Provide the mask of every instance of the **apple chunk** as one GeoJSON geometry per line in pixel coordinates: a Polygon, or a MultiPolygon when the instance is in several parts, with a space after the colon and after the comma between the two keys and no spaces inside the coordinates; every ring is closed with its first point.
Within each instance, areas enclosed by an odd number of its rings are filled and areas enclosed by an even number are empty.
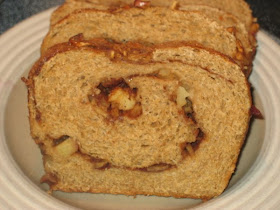
{"type": "Polygon", "coordinates": [[[55,147],[55,150],[57,154],[63,157],[68,157],[75,153],[78,149],[78,146],[75,140],[71,138],[68,138],[68,139],[59,144],[55,147]]]}

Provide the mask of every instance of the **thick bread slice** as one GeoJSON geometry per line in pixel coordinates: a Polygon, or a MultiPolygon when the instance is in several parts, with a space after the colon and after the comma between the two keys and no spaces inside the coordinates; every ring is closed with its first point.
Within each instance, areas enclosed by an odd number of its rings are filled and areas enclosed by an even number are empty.
{"type": "MultiPolygon", "coordinates": [[[[178,1],[158,0],[152,0],[150,5],[156,6],[160,6],[171,7],[171,8],[175,5],[179,5],[179,8],[184,7],[188,5],[204,5],[219,9],[236,17],[243,23],[244,23],[246,28],[249,35],[250,43],[251,41],[252,46],[256,46],[256,42],[255,35],[259,29],[259,25],[257,23],[256,19],[252,16],[252,12],[248,4],[243,0],[232,1],[228,0],[224,1],[225,0],[182,0],[178,1]]],[[[88,8],[94,8],[102,10],[111,9],[121,6],[132,5],[134,1],[130,0],[113,1],[111,0],[68,0],[55,11],[53,13],[51,19],[51,25],[53,25],[68,15],[76,10],[88,8]]]]}
{"type": "MultiPolygon", "coordinates": [[[[185,4],[180,5],[179,9],[184,10],[198,11],[202,11],[209,18],[214,20],[226,27],[235,27],[236,29],[237,38],[241,41],[246,51],[252,51],[251,45],[249,41],[248,35],[249,35],[245,25],[242,21],[232,14],[211,6],[199,4],[197,2],[193,2],[193,4],[185,4]]],[[[125,3],[131,3],[131,1],[124,2],[116,1],[106,1],[100,2],[97,0],[85,1],[81,1],[74,0],[70,1],[66,1],[63,5],[61,5],[58,9],[52,13],[51,20],[51,25],[53,25],[62,19],[76,10],[84,9],[88,8],[92,8],[100,10],[104,10],[113,9],[118,7],[125,6],[125,3]]],[[[172,6],[171,1],[169,6],[172,6]]]]}
{"type": "MultiPolygon", "coordinates": [[[[248,4],[243,0],[233,0],[235,1],[229,0],[180,0],[175,1],[177,2],[182,6],[186,4],[201,4],[206,5],[220,9],[224,11],[232,14],[239,18],[246,26],[246,27],[249,31],[254,21],[253,19],[252,12],[248,4]]],[[[155,5],[166,6],[171,5],[169,4],[173,1],[164,0],[166,1],[158,0],[152,0],[151,3],[155,5]]]]}
{"type": "Polygon", "coordinates": [[[206,48],[202,45],[186,42],[181,41],[177,42],[167,42],[159,44],[148,46],[133,42],[119,43],[115,42],[110,39],[97,38],[97,39],[86,40],[82,33],[72,37],[71,36],[69,43],[76,46],[89,46],[93,48],[98,49],[106,50],[110,49],[110,55],[113,59],[117,59],[133,61],[144,63],[155,61],[163,62],[174,61],[179,61],[187,64],[199,66],[212,72],[220,75],[228,80],[236,80],[235,74],[239,75],[239,71],[245,71],[232,58],[223,54],[212,49],[206,48]],[[127,53],[132,51],[134,53],[127,53]]]}
{"type": "MultiPolygon", "coordinates": [[[[181,0],[177,1],[161,0],[152,0],[151,3],[152,6],[163,6],[171,8],[173,7],[175,2],[179,7],[184,7],[188,5],[204,5],[219,9],[236,17],[243,23],[244,23],[249,35],[249,38],[252,46],[256,46],[256,41],[255,36],[259,28],[256,19],[252,15],[252,11],[246,1],[242,0],[237,0],[233,1],[229,0],[223,1],[225,0],[181,0]]],[[[132,5],[134,1],[132,0],[122,0],[118,1],[106,0],[68,0],[52,14],[51,25],[52,25],[76,10],[87,8],[106,9],[113,9],[119,6],[132,5]]]]}
{"type": "MultiPolygon", "coordinates": [[[[201,5],[193,4],[195,5],[188,4],[180,7],[180,10],[192,11],[201,12],[205,15],[211,20],[216,22],[222,26],[223,26],[230,32],[234,34],[239,41],[237,47],[239,47],[240,51],[244,50],[245,58],[241,59],[243,63],[246,76],[249,76],[252,68],[252,61],[255,54],[256,47],[254,42],[252,44],[250,40],[254,40],[254,35],[250,34],[246,29],[245,25],[237,18],[233,15],[225,12],[219,9],[205,5],[201,5]]],[[[101,10],[105,10],[111,8],[116,7],[122,4],[115,2],[115,4],[109,5],[99,4],[95,1],[90,2],[86,1],[71,1],[65,3],[52,14],[51,21],[52,25],[60,19],[70,13],[76,10],[83,8],[93,8],[101,10]]]]}
{"type": "MultiPolygon", "coordinates": [[[[195,0],[197,1],[191,0],[177,0],[181,7],[182,6],[190,4],[201,4],[217,8],[236,16],[244,23],[249,32],[254,21],[253,19],[252,12],[248,4],[243,0],[237,0],[233,1],[227,0],[195,0]]],[[[53,13],[51,23],[54,24],[66,16],[78,9],[91,8],[102,9],[106,9],[120,5],[128,4],[132,5],[134,1],[132,0],[122,0],[118,1],[108,0],[67,0],[64,4],[53,13]]],[[[166,0],[152,0],[150,5],[157,6],[162,6],[169,7],[176,1],[166,0]]]]}
{"type": "MultiPolygon", "coordinates": [[[[198,67],[180,62],[165,62],[137,63],[136,57],[141,53],[140,61],[144,56],[144,48],[130,48],[117,45],[120,52],[125,52],[134,60],[125,62],[118,53],[107,47],[93,47],[83,43],[74,42],[58,45],[48,51],[33,67],[26,82],[29,92],[29,106],[31,130],[32,136],[40,146],[44,155],[44,164],[47,175],[41,180],[51,182],[51,189],[69,192],[89,192],[134,195],[138,194],[197,198],[208,199],[219,195],[225,189],[234,170],[237,159],[247,131],[250,116],[251,98],[247,80],[236,64],[237,69],[231,69],[223,74],[198,67]],[[133,125],[143,116],[149,115],[144,107],[142,113],[133,120],[124,115],[120,118],[112,119],[108,110],[99,110],[109,118],[109,122],[96,114],[97,106],[92,103],[96,98],[88,98],[88,93],[101,83],[105,87],[110,87],[101,81],[123,78],[128,83],[136,77],[136,87],[146,89],[147,93],[146,97],[157,103],[153,97],[162,96],[168,93],[168,88],[161,93],[157,92],[154,88],[142,86],[142,82],[158,85],[169,83],[179,85],[187,92],[185,96],[191,102],[193,111],[192,117],[201,131],[195,144],[186,144],[187,155],[173,167],[166,168],[166,164],[159,164],[139,170],[135,170],[117,166],[108,167],[107,163],[111,160],[97,159],[93,154],[84,154],[82,149],[83,145],[79,138],[86,138],[87,134],[82,134],[90,125],[79,124],[80,120],[86,120],[92,123],[91,132],[95,129],[103,130],[107,126],[112,127],[112,131],[124,121],[131,123],[131,127],[121,132],[128,138],[133,131],[133,125]],[[94,124],[98,121],[103,122],[104,126],[95,128],[94,124]],[[74,131],[69,135],[64,132],[66,127],[74,131]],[[55,116],[57,120],[51,122],[47,119],[55,116]],[[52,136],[61,137],[53,140],[52,136]]],[[[131,145],[132,154],[137,147],[138,141],[131,145]]],[[[159,113],[159,118],[169,116],[168,112],[159,113]]],[[[219,69],[219,64],[213,64],[212,69],[219,69]]],[[[173,114],[180,120],[181,112],[173,114]]],[[[174,97],[169,97],[170,103],[174,103],[174,97]]],[[[107,133],[98,137],[102,140],[107,133]]],[[[167,155],[161,147],[162,155],[167,155]]],[[[225,59],[225,65],[231,61],[225,59]]],[[[94,144],[94,139],[87,139],[94,144]]],[[[156,123],[151,118],[150,123],[156,123]]],[[[113,145],[109,148],[114,150],[113,145]]],[[[189,122],[185,120],[182,124],[189,122]]],[[[187,125],[191,129],[191,124],[187,125]]]]}
{"type": "Polygon", "coordinates": [[[235,59],[244,60],[243,50],[238,47],[238,41],[234,35],[225,28],[215,22],[210,20],[200,13],[175,10],[171,10],[167,8],[153,7],[152,8],[142,9],[135,8],[121,9],[116,12],[102,11],[91,9],[77,12],[72,14],[52,27],[44,40],[42,45],[41,52],[43,53],[50,47],[58,43],[61,43],[69,40],[69,38],[79,33],[83,33],[86,39],[97,38],[101,37],[113,39],[119,42],[124,42],[136,40],[150,44],[154,44],[172,41],[176,41],[180,40],[199,43],[206,47],[214,49],[235,59]]]}

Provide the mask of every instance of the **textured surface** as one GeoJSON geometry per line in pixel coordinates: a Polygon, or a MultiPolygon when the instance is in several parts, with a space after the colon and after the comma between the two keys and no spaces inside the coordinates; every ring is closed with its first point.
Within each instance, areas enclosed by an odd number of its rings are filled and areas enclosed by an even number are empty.
{"type": "MultiPolygon", "coordinates": [[[[274,43],[265,33],[260,32],[258,38],[260,47],[256,58],[255,69],[251,77],[253,86],[259,95],[263,105],[266,118],[265,127],[253,127],[258,130],[265,130],[265,137],[261,136],[261,142],[258,135],[254,138],[249,138],[248,143],[252,143],[250,146],[254,147],[255,143],[260,143],[261,149],[255,162],[248,165],[245,175],[241,175],[238,182],[233,185],[224,195],[210,202],[199,205],[194,209],[236,209],[241,208],[250,209],[254,208],[261,209],[277,209],[280,204],[279,195],[280,189],[279,180],[274,178],[278,176],[280,164],[278,156],[279,152],[279,119],[274,117],[280,115],[278,107],[280,102],[278,97],[276,97],[280,87],[277,80],[279,77],[279,46],[274,43]]],[[[41,163],[37,163],[40,156],[32,145],[36,146],[26,135],[23,131],[28,132],[28,130],[18,129],[27,124],[26,113],[18,113],[19,105],[26,102],[20,97],[24,91],[15,93],[14,98],[19,99],[10,112],[16,115],[13,121],[10,122],[10,134],[4,127],[4,122],[2,117],[0,123],[1,133],[0,161],[1,169],[0,174],[1,190],[1,206],[5,209],[70,209],[71,207],[49,196],[37,187],[37,183],[33,178],[37,176],[38,180],[41,175],[33,172],[32,168],[40,169],[41,163]],[[25,146],[32,142],[30,150],[22,151],[21,148],[25,146]],[[10,155],[9,150],[17,152],[18,155],[16,159],[10,155]],[[7,145],[9,141],[14,145],[7,145]],[[24,174],[20,170],[18,166],[23,170],[24,174]],[[17,132],[14,132],[16,127],[17,132]]],[[[34,19],[27,21],[0,38],[0,46],[5,48],[6,52],[0,51],[1,63],[0,68],[2,83],[6,89],[0,92],[0,110],[4,111],[8,96],[11,94],[10,90],[12,86],[24,72],[34,62],[33,51],[39,52],[40,44],[38,40],[41,40],[47,30],[50,13],[42,13],[34,19]]],[[[112,208],[127,209],[136,208],[134,209],[155,208],[164,209],[185,208],[190,207],[188,199],[175,199],[137,196],[137,198],[120,196],[78,194],[67,194],[67,199],[64,193],[54,195],[67,203],[83,209],[88,209],[92,208],[101,209],[108,209],[112,208]]],[[[244,159],[240,161],[239,165],[248,162],[247,155],[253,152],[248,146],[245,154],[244,152],[244,159]]],[[[25,90],[20,87],[19,90],[25,90]]]]}
{"type": "MultiPolygon", "coordinates": [[[[247,130],[251,102],[249,90],[245,77],[240,69],[227,69],[232,73],[231,77],[236,81],[229,81],[221,75],[212,73],[207,70],[197,67],[180,63],[152,63],[139,65],[109,60],[104,52],[94,52],[94,47],[90,46],[57,54],[44,64],[45,57],[57,52],[67,46],[71,49],[75,49],[72,45],[59,45],[53,49],[50,49],[32,69],[28,81],[30,94],[29,99],[30,118],[32,135],[40,144],[45,156],[45,165],[46,173],[57,176],[58,181],[51,186],[55,190],[86,192],[101,192],[131,195],[139,194],[181,197],[204,198],[209,198],[219,195],[225,188],[234,169],[238,154],[247,130]],[[174,168],[156,173],[150,173],[113,167],[103,171],[92,169],[92,163],[86,159],[81,154],[77,153],[67,159],[58,159],[56,150],[52,146],[52,140],[47,137],[57,128],[60,132],[69,125],[56,117],[61,115],[51,107],[57,104],[61,111],[66,110],[69,105],[72,107],[70,117],[75,112],[72,110],[81,110],[75,119],[75,125],[83,118],[90,117],[90,124],[94,125],[94,121],[102,121],[102,118],[94,113],[95,107],[91,111],[83,112],[86,107],[90,108],[91,104],[78,105],[85,93],[74,95],[70,98],[73,81],[73,72],[82,72],[86,81],[90,81],[89,84],[99,84],[102,78],[125,78],[131,75],[148,75],[165,68],[170,69],[171,73],[177,76],[182,84],[187,84],[193,106],[195,119],[205,137],[200,144],[194,155],[188,156],[174,168]],[[62,67],[68,69],[67,74],[68,78],[64,79],[59,71],[62,67]],[[62,85],[66,85],[66,91],[58,98],[55,92],[60,93],[62,85]],[[57,118],[53,128],[54,120],[47,121],[53,117],[57,118]],[[57,99],[49,101],[53,95],[57,99]],[[40,120],[36,117],[38,112],[40,113],[40,120]],[[73,167],[81,169],[73,172],[73,167]],[[51,87],[41,91],[44,86],[51,87]],[[70,184],[75,180],[75,185],[70,184]],[[42,69],[37,69],[42,65],[42,69]],[[70,61],[65,62],[66,58],[70,61]]],[[[123,127],[124,135],[129,138],[132,127],[123,127]]],[[[158,114],[161,119],[164,123],[164,117],[170,117],[168,112],[162,111],[158,114]]],[[[151,96],[157,92],[150,87],[148,98],[156,102],[151,96]]],[[[103,131],[103,126],[88,126],[82,130],[97,128],[103,131]]],[[[124,119],[123,123],[135,125],[140,120],[140,116],[135,122],[128,122],[124,119]]],[[[75,136],[79,135],[75,128],[71,126],[73,133],[69,136],[75,136]]],[[[152,123],[159,120],[148,117],[147,122],[152,123]]],[[[138,49],[133,48],[132,50],[126,49],[128,54],[134,53],[138,49]]],[[[166,143],[161,149],[162,153],[170,144],[166,143]]],[[[133,152],[137,141],[130,145],[133,152]]],[[[145,116],[145,109],[143,100],[143,116],[145,116]]],[[[132,133],[136,134],[141,132],[137,129],[132,133]]],[[[104,139],[100,133],[97,139],[104,139]]],[[[115,127],[122,124],[117,121],[115,127]]],[[[79,88],[79,84],[72,87],[79,88]]],[[[142,47],[138,50],[143,52],[142,47]]],[[[166,106],[161,105],[159,109],[166,106]]],[[[138,91],[141,93],[141,86],[138,91]]],[[[152,141],[151,137],[147,142],[152,141]]]]}
{"type": "MultiPolygon", "coordinates": [[[[237,39],[241,42],[238,46],[243,46],[244,50],[244,55],[239,53],[239,62],[241,59],[244,66],[244,69],[246,69],[246,75],[249,75],[251,70],[251,61],[254,55],[256,45],[254,36],[255,32],[254,27],[250,25],[248,26],[243,22],[233,15],[227,12],[221,10],[215,7],[216,4],[212,5],[209,0],[208,3],[213,6],[201,5],[194,5],[190,4],[180,5],[180,10],[193,11],[200,13],[207,16],[210,21],[214,21],[224,27],[229,31],[235,31],[234,34],[237,39]],[[240,56],[245,56],[243,60],[240,56]]],[[[70,0],[64,4],[60,7],[52,14],[51,21],[52,28],[56,28],[55,23],[60,24],[56,22],[58,22],[68,15],[76,10],[83,9],[88,8],[86,9],[92,8],[100,10],[106,10],[112,8],[117,5],[112,4],[113,1],[109,0],[105,2],[103,1],[98,4],[98,0],[85,1],[83,0],[70,0]]],[[[159,1],[153,0],[152,2],[154,6],[165,6],[170,7],[171,3],[167,1],[167,5],[164,1],[159,1]]],[[[172,23],[172,31],[178,34],[177,30],[175,29],[178,24],[176,23],[172,23]]],[[[86,23],[86,28],[93,28],[93,26],[90,26],[90,22],[81,20],[79,21],[86,23]]],[[[248,11],[241,15],[245,17],[247,16],[250,17],[252,12],[248,11]]],[[[194,30],[184,26],[184,31],[194,31],[194,30]]],[[[148,21],[143,20],[140,22],[141,27],[146,22],[150,22],[148,18],[148,21]]],[[[106,30],[106,32],[101,33],[104,35],[109,36],[106,27],[102,27],[106,30]]],[[[131,0],[122,0],[124,5],[126,3],[131,3],[131,0]]],[[[60,38],[62,36],[60,32],[56,29],[55,35],[59,34],[60,38]]],[[[45,48],[46,44],[42,44],[42,53],[45,48]]],[[[208,33],[209,29],[207,31],[207,36],[211,37],[211,33],[208,33]]],[[[251,18],[246,19],[251,25],[251,18]]],[[[121,31],[121,27],[115,24],[117,28],[121,31]]],[[[194,23],[198,29],[200,24],[195,24],[195,20],[194,23]]],[[[209,45],[203,40],[204,46],[209,45]]],[[[80,27],[79,31],[86,31],[86,29],[81,29],[80,27]]],[[[193,33],[191,37],[198,37],[193,33]]],[[[160,20],[161,22],[165,22],[162,17],[160,20]]],[[[148,31],[155,31],[155,28],[153,28],[148,31]]],[[[184,39],[184,37],[180,35],[177,36],[184,39]]],[[[132,26],[138,25],[140,24],[136,23],[132,26]]],[[[211,0],[212,4],[216,2],[211,0]]],[[[111,37],[113,40],[115,35],[111,37]]],[[[239,11],[238,7],[235,9],[239,11]]],[[[67,32],[68,35],[72,33],[67,32]]],[[[246,6],[241,8],[247,8],[246,6]]],[[[182,18],[182,22],[185,22],[182,18]]],[[[101,25],[102,21],[99,21],[101,25]]],[[[132,28],[131,26],[126,28],[132,28]]],[[[220,51],[225,53],[224,51],[218,50],[220,51]]],[[[198,2],[201,3],[206,3],[204,2],[198,2]]],[[[200,32],[204,30],[199,30],[200,32]]],[[[49,42],[51,42],[48,37],[49,42]]],[[[166,30],[166,27],[163,29],[166,30]]],[[[110,23],[113,21],[109,21],[110,23]]],[[[209,23],[206,25],[210,25],[209,23]]],[[[195,40],[198,41],[199,39],[195,40]]]]}
{"type": "Polygon", "coordinates": [[[58,43],[67,41],[73,36],[82,32],[86,39],[102,37],[113,39],[119,42],[133,41],[138,40],[145,43],[154,44],[171,41],[177,41],[181,40],[198,43],[235,58],[238,52],[237,42],[236,37],[224,28],[215,22],[208,19],[204,15],[194,12],[171,10],[167,8],[159,7],[154,7],[143,10],[138,8],[122,9],[117,12],[100,11],[92,9],[87,11],[77,12],[73,13],[50,29],[42,44],[41,52],[43,53],[50,47],[58,43]],[[150,18],[154,18],[151,25],[150,18]]]}
{"type": "MultiPolygon", "coordinates": [[[[230,170],[226,175],[222,173],[218,175],[218,174],[214,177],[218,177],[217,176],[222,178],[222,180],[224,176],[226,179],[229,178],[229,173],[230,175],[233,169],[232,166],[228,166],[230,167],[224,167],[228,170],[230,170]]],[[[211,197],[216,194],[212,194],[211,193],[212,192],[205,192],[205,191],[201,193],[203,194],[195,195],[194,196],[193,192],[190,192],[189,196],[200,197],[208,197],[209,195],[208,193],[210,193],[211,195],[210,194],[211,197]]],[[[112,189],[110,190],[112,191],[106,191],[104,192],[118,193],[123,192],[122,190],[112,189]]],[[[172,193],[177,193],[173,195],[175,196],[179,196],[186,195],[186,192],[174,192],[172,193]]],[[[142,193],[146,194],[150,192],[149,190],[147,191],[143,189],[144,190],[140,190],[140,193],[142,193]]],[[[172,194],[165,192],[157,195],[172,195],[172,194]]],[[[215,80],[215,76],[214,76],[210,78],[207,77],[208,80],[212,82],[214,82],[210,80],[212,79],[215,80]]],[[[201,121],[202,125],[202,127],[208,127],[205,123],[201,121]]],[[[234,100],[231,104],[230,102],[230,107],[234,107],[233,105],[236,101],[234,100]]],[[[222,103],[220,108],[222,109],[224,106],[228,107],[226,106],[224,101],[224,103],[222,103]]],[[[241,143],[237,141],[236,144],[237,142],[236,148],[239,148],[240,144],[241,143]]],[[[132,190],[131,192],[126,192],[129,194],[133,194],[137,192],[136,190],[136,192],[132,190]]],[[[221,139],[217,136],[212,137],[216,140],[217,139],[221,139]]],[[[236,158],[236,157],[233,157],[233,163],[234,165],[236,158]]],[[[244,136],[241,136],[241,137],[238,135],[235,137],[238,139],[242,137],[244,136]]],[[[193,78],[189,81],[190,83],[194,81],[194,78],[193,78]]],[[[71,176],[70,180],[66,180],[66,184],[67,182],[68,181],[72,181],[72,177],[71,176]]],[[[216,163],[214,163],[213,167],[216,168],[216,163]]],[[[206,178],[206,185],[208,185],[208,181],[209,182],[206,178]]],[[[130,190],[131,186],[127,186],[129,187],[126,189],[130,190]]],[[[189,75],[194,75],[198,72],[193,72],[195,74],[191,74],[189,75]]],[[[209,139],[212,134],[211,135],[209,130],[209,139]]],[[[217,81],[221,79],[220,78],[216,78],[217,81]]],[[[224,135],[223,138],[223,139],[227,139],[224,135]]],[[[103,190],[101,187],[100,191],[103,192],[103,190]]],[[[202,183],[198,181],[200,180],[195,180],[199,183],[202,183]]],[[[98,192],[98,188],[97,191],[94,190],[93,192],[98,192]]],[[[216,151],[217,150],[216,148],[212,151],[216,151]]],[[[167,186],[165,186],[164,189],[167,189],[167,186]]],[[[231,125],[230,125],[230,127],[236,127],[231,125]]],[[[198,85],[197,83],[197,88],[198,87],[201,82],[198,85]]],[[[219,124],[217,126],[218,128],[220,127],[219,124]]],[[[219,142],[219,147],[221,143],[222,142],[219,142]]],[[[230,158],[228,158],[223,159],[226,160],[230,158]]],[[[211,170],[207,170],[208,173],[211,170]]],[[[177,182],[180,179],[176,179],[177,182]]],[[[220,188],[218,185],[216,188],[220,188]]],[[[86,189],[82,189],[83,192],[86,189]]],[[[81,188],[78,188],[78,192],[80,189],[81,188]]],[[[212,101],[214,99],[211,97],[212,101]]],[[[213,119],[210,121],[213,122],[213,119]]],[[[209,90],[212,88],[208,88],[209,90]]],[[[226,114],[230,114],[228,113],[226,112],[226,114]]],[[[183,189],[185,189],[186,185],[183,189]]],[[[208,129],[206,128],[205,128],[206,130],[208,129]]],[[[203,169],[205,169],[204,166],[203,169]]],[[[220,170],[223,171],[223,169],[220,170]]],[[[201,178],[204,179],[204,177],[201,178]]],[[[196,85],[194,85],[195,86],[196,88],[196,85]]],[[[227,88],[230,89],[232,88],[227,88]]],[[[225,98],[227,97],[222,97],[225,98]]],[[[40,104],[39,102],[38,105],[40,104]]],[[[208,110],[210,109],[205,109],[208,110]]],[[[36,118],[37,120],[37,115],[36,118]]],[[[215,160],[217,159],[212,159],[215,160]]],[[[216,160],[219,161],[221,160],[216,160]]],[[[187,79],[186,77],[185,79],[187,79]]],[[[216,90],[215,92],[217,92],[216,90]]],[[[233,95],[235,95],[234,93],[233,95]]],[[[210,95],[212,96],[214,95],[210,95]]],[[[242,107],[244,107],[243,105],[242,107]]],[[[231,111],[230,113],[232,113],[231,111]]],[[[220,129],[216,129],[218,130],[220,129]]],[[[243,135],[242,133],[241,135],[243,135]]],[[[203,143],[202,145],[204,145],[203,143]]],[[[203,146],[202,148],[204,148],[203,146]]],[[[200,149],[199,151],[201,151],[200,149]]],[[[221,156],[223,156],[222,154],[221,156]]],[[[227,160],[226,162],[228,162],[227,160]]],[[[67,174],[69,174],[68,172],[67,174]]],[[[134,186],[133,184],[132,186],[134,186]]],[[[89,190],[91,190],[90,188],[89,190]]],[[[204,79],[203,80],[204,82],[204,79]]],[[[226,89],[225,90],[226,92],[226,89]]],[[[203,98],[204,100],[204,97],[203,98]]],[[[206,149],[207,151],[207,148],[206,149]]],[[[203,149],[202,150],[203,152],[203,149]]],[[[199,158],[199,155],[198,156],[199,158]]],[[[125,187],[125,184],[124,185],[125,187]]],[[[107,188],[108,190],[108,187],[107,188]]],[[[192,187],[191,188],[192,190],[192,187]]],[[[188,193],[187,194],[188,196],[188,193]]]]}
{"type": "MultiPolygon", "coordinates": [[[[41,1],[29,0],[5,0],[0,6],[0,34],[1,34],[8,29],[17,23],[33,15],[49,8],[63,3],[63,0],[45,0],[41,1]]],[[[280,37],[280,19],[279,15],[280,5],[278,1],[274,0],[246,0],[250,4],[254,14],[254,16],[258,17],[259,22],[262,28],[266,30],[278,37],[280,37]]]]}

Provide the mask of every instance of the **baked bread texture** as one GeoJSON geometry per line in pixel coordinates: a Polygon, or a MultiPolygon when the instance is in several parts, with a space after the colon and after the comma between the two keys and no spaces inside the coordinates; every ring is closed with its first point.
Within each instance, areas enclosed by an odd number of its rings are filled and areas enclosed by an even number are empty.
{"type": "Polygon", "coordinates": [[[32,68],[26,81],[29,94],[29,117],[32,136],[40,147],[44,156],[45,175],[42,180],[50,183],[51,190],[59,190],[67,192],[85,192],[135,195],[140,194],[208,199],[220,195],[225,189],[234,170],[248,127],[250,117],[251,97],[247,80],[240,68],[231,58],[210,50],[184,43],[170,43],[165,45],[147,46],[131,42],[123,44],[101,39],[86,41],[81,35],[73,38],[68,42],[56,45],[45,52],[32,68]]]}
{"type": "MultiPolygon", "coordinates": [[[[234,0],[236,1],[227,0],[180,0],[175,1],[182,6],[184,5],[193,4],[198,4],[205,5],[217,8],[234,15],[240,19],[246,26],[246,27],[249,31],[254,21],[253,19],[252,12],[248,4],[243,0],[234,0]]],[[[169,6],[171,1],[166,0],[164,1],[158,0],[155,0],[151,1],[152,5],[169,6]]]]}
{"type": "MultiPolygon", "coordinates": [[[[152,0],[149,5],[156,6],[162,6],[171,8],[176,9],[180,9],[186,7],[198,5],[199,6],[204,6],[218,9],[239,19],[245,26],[249,35],[250,40],[252,45],[256,45],[255,35],[259,27],[255,18],[253,17],[252,12],[248,4],[243,0],[238,0],[234,1],[226,0],[227,1],[221,0],[182,0],[178,1],[160,0],[152,0]]],[[[53,12],[51,19],[51,25],[53,25],[67,16],[76,10],[88,8],[93,8],[101,10],[113,10],[119,7],[129,5],[133,5],[134,1],[130,0],[112,1],[114,0],[67,0],[64,4],[60,6],[57,10],[53,12]]]]}
{"type": "MultiPolygon", "coordinates": [[[[150,2],[152,6],[158,6],[171,7],[174,2],[181,6],[192,5],[204,5],[216,8],[222,10],[235,16],[242,21],[245,25],[248,31],[250,30],[252,25],[255,21],[252,15],[252,12],[248,4],[243,0],[237,0],[233,1],[227,0],[183,0],[176,1],[166,0],[152,0],[150,2]]],[[[59,7],[53,14],[51,18],[51,24],[54,24],[76,10],[87,8],[94,8],[104,10],[111,9],[122,6],[129,5],[133,5],[134,1],[132,0],[120,0],[116,1],[112,0],[66,0],[64,4],[59,7]]]]}
{"type": "MultiPolygon", "coordinates": [[[[247,76],[249,76],[251,72],[252,66],[252,61],[254,57],[255,53],[256,47],[255,43],[252,43],[250,40],[254,39],[254,35],[249,33],[246,29],[245,24],[233,15],[229,13],[223,11],[219,9],[204,5],[194,5],[188,4],[190,5],[181,6],[180,8],[181,10],[201,12],[208,17],[222,26],[224,26],[228,31],[233,33],[236,37],[238,41],[237,46],[242,53],[244,49],[244,54],[245,58],[238,58],[235,60],[243,62],[239,64],[244,66],[244,71],[247,76]]],[[[239,56],[243,56],[241,52],[239,56]]]]}
{"type": "MultiPolygon", "coordinates": [[[[67,16],[73,12],[77,10],[92,8],[100,10],[113,10],[127,5],[127,3],[126,2],[114,1],[109,2],[107,1],[103,1],[103,2],[98,0],[84,1],[78,1],[75,0],[71,1],[66,1],[53,12],[51,16],[50,23],[51,26],[57,23],[67,16]]],[[[133,1],[128,2],[131,4],[133,1]]]]}
{"type": "Polygon", "coordinates": [[[234,76],[236,72],[242,71],[242,69],[232,58],[214,50],[195,43],[191,43],[182,41],[176,42],[168,42],[152,45],[143,45],[139,43],[134,42],[118,43],[110,39],[103,38],[99,38],[90,40],[85,39],[82,33],[70,38],[69,43],[70,43],[76,46],[90,46],[97,49],[110,49],[111,53],[113,53],[113,58],[116,59],[126,60],[139,62],[143,63],[147,63],[153,61],[162,62],[175,61],[179,61],[191,65],[196,65],[229,79],[234,80],[234,76]],[[133,51],[133,53],[127,53],[127,51],[133,51]]]}
{"type": "Polygon", "coordinates": [[[243,47],[239,45],[239,41],[234,34],[216,22],[211,20],[201,13],[176,10],[172,10],[168,8],[158,7],[150,7],[145,9],[133,8],[125,8],[114,11],[103,11],[92,9],[78,11],[73,13],[52,27],[44,40],[41,49],[42,53],[55,44],[68,41],[71,37],[81,33],[88,39],[103,37],[104,38],[112,39],[118,42],[137,41],[146,44],[157,44],[172,41],[184,41],[198,43],[208,48],[211,48],[242,62],[245,59],[243,47]]]}

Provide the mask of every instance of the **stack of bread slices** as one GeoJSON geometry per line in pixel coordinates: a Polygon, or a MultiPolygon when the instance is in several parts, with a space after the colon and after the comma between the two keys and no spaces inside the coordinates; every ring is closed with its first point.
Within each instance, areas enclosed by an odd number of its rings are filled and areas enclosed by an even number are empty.
{"type": "Polygon", "coordinates": [[[31,69],[28,78],[24,80],[28,88],[28,104],[31,135],[42,150],[45,174],[40,181],[49,183],[50,189],[68,192],[83,192],[134,195],[149,195],[197,198],[206,200],[220,195],[226,188],[235,168],[249,125],[252,102],[249,84],[247,80],[252,68],[252,62],[256,49],[256,41],[255,37],[258,27],[248,5],[242,0],[180,0],[175,2],[166,0],[139,1],[87,0],[67,0],[64,4],[52,13],[49,31],[43,41],[41,48],[41,57],[31,69]]]}

